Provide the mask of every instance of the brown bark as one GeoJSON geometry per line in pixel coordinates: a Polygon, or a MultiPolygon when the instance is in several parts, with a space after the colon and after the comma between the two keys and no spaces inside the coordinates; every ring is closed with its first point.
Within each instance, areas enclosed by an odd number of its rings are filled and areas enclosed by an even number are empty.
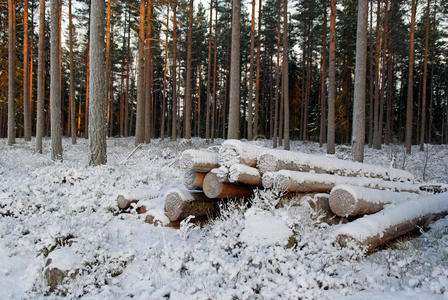
{"type": "Polygon", "coordinates": [[[127,49],[126,70],[126,80],[125,101],[124,122],[124,136],[128,138],[129,132],[129,82],[130,54],[130,29],[131,25],[130,20],[130,8],[128,11],[128,22],[127,43],[127,49]]]}
{"type": "Polygon", "coordinates": [[[8,145],[12,145],[15,144],[16,131],[15,110],[15,84],[16,62],[15,35],[16,31],[16,21],[15,16],[16,4],[15,0],[8,0],[8,145]]]}
{"type": "Polygon", "coordinates": [[[168,54],[169,22],[169,5],[167,5],[166,27],[166,33],[165,50],[164,59],[165,57],[164,64],[163,86],[162,112],[161,119],[161,129],[160,136],[161,140],[163,140],[165,135],[165,125],[166,103],[166,86],[168,58],[168,54]]]}
{"type": "Polygon", "coordinates": [[[71,136],[72,144],[76,144],[76,133],[75,116],[76,110],[75,106],[74,89],[74,76],[73,53],[73,30],[72,19],[71,0],[69,0],[69,48],[70,54],[69,52],[70,76],[70,96],[69,94],[70,111],[71,136]]]}
{"type": "Polygon", "coordinates": [[[381,61],[381,54],[383,47],[383,40],[381,36],[380,17],[381,5],[381,1],[379,0],[377,2],[377,12],[376,17],[377,21],[376,30],[376,43],[377,47],[376,49],[375,72],[375,88],[374,111],[374,121],[373,142],[373,146],[376,150],[381,148],[381,138],[379,135],[379,119],[380,99],[380,95],[381,91],[380,87],[381,77],[380,73],[381,61]]]}
{"type": "Polygon", "coordinates": [[[252,110],[253,104],[253,73],[254,63],[255,31],[254,27],[255,25],[255,0],[252,0],[252,6],[251,29],[251,35],[250,56],[249,79],[248,103],[248,128],[247,132],[248,140],[252,140],[253,136],[253,108],[252,110]]]}
{"type": "Polygon", "coordinates": [[[258,14],[258,19],[257,42],[257,67],[256,76],[255,99],[255,106],[254,121],[254,125],[253,138],[255,138],[258,134],[259,111],[260,86],[260,76],[261,68],[260,64],[261,58],[261,30],[262,4],[262,0],[259,0],[258,9],[259,7],[258,14]]]}
{"type": "Polygon", "coordinates": [[[330,55],[329,64],[329,79],[328,102],[328,117],[327,140],[327,154],[335,154],[335,110],[336,88],[335,67],[336,61],[335,56],[336,34],[336,0],[331,0],[330,32],[330,46],[329,57],[330,55]]]}
{"type": "Polygon", "coordinates": [[[214,53],[213,74],[213,92],[212,111],[211,138],[211,142],[214,143],[215,131],[216,107],[217,103],[216,102],[217,95],[216,91],[217,67],[217,46],[218,28],[217,23],[218,25],[218,0],[216,0],[215,5],[215,24],[214,45],[214,53]]]}
{"type": "Polygon", "coordinates": [[[38,59],[37,89],[37,101],[36,140],[36,150],[38,153],[42,153],[42,140],[44,132],[44,110],[43,112],[45,97],[45,63],[44,59],[45,49],[45,0],[40,0],[39,32],[38,59]]]}
{"type": "Polygon", "coordinates": [[[274,129],[273,144],[273,148],[277,148],[278,138],[280,135],[278,131],[282,126],[278,123],[279,115],[279,102],[281,98],[279,97],[280,91],[280,52],[281,28],[280,24],[281,16],[281,0],[277,0],[278,2],[278,10],[277,33],[277,52],[276,57],[277,55],[276,62],[276,82],[275,99],[274,103],[275,107],[274,118],[274,129]]]}
{"type": "Polygon", "coordinates": [[[31,141],[31,122],[30,101],[29,103],[30,97],[30,92],[29,88],[30,84],[29,63],[29,55],[28,24],[28,0],[24,0],[24,19],[23,28],[24,32],[23,49],[23,100],[24,116],[23,114],[24,120],[24,141],[31,141]]]}
{"type": "Polygon", "coordinates": [[[209,143],[210,135],[210,110],[211,110],[210,106],[211,80],[211,68],[212,64],[211,59],[212,52],[211,48],[212,42],[212,34],[213,12],[213,0],[211,0],[210,3],[210,9],[209,14],[210,18],[209,25],[209,30],[208,41],[209,39],[208,48],[208,54],[207,79],[206,102],[206,131],[205,133],[206,143],[209,143]]]}
{"type": "Polygon", "coordinates": [[[174,4],[173,11],[173,59],[172,57],[173,63],[173,80],[172,85],[173,85],[172,114],[172,133],[171,140],[175,141],[177,138],[177,133],[176,129],[177,125],[177,106],[178,108],[177,101],[177,90],[176,86],[177,82],[177,60],[176,56],[177,44],[177,32],[176,20],[177,22],[176,15],[176,4],[174,4]]]}
{"type": "Polygon", "coordinates": [[[136,121],[136,125],[135,144],[140,144],[144,142],[145,134],[145,122],[144,118],[145,114],[145,92],[144,88],[145,68],[144,55],[145,57],[145,16],[146,12],[145,7],[145,1],[141,0],[139,11],[139,32],[138,55],[138,61],[137,66],[138,70],[137,89],[137,104],[136,121]]]}
{"type": "Polygon", "coordinates": [[[205,176],[203,183],[203,190],[206,196],[211,199],[226,198],[242,198],[251,196],[253,193],[253,189],[245,185],[234,184],[230,183],[226,183],[220,182],[214,173],[210,172],[205,176]]]}
{"type": "Polygon", "coordinates": [[[189,9],[188,23],[187,46],[187,57],[186,74],[185,103],[186,101],[185,110],[184,138],[191,139],[191,120],[192,98],[192,90],[191,86],[192,80],[191,59],[192,45],[192,40],[193,8],[193,0],[190,0],[189,9]]]}
{"type": "Polygon", "coordinates": [[[319,143],[321,148],[326,141],[326,104],[326,85],[327,69],[326,71],[327,65],[327,54],[326,56],[327,50],[326,51],[327,43],[327,7],[324,0],[322,2],[324,5],[324,14],[322,39],[321,64],[321,79],[320,102],[321,111],[320,122],[320,134],[319,143]]]}
{"type": "Polygon", "coordinates": [[[166,214],[170,221],[175,221],[184,219],[190,216],[198,217],[203,216],[207,216],[213,214],[217,211],[218,207],[216,200],[208,199],[203,192],[196,191],[176,190],[169,192],[166,196],[165,205],[164,209],[166,214]]]}
{"type": "Polygon", "coordinates": [[[429,32],[429,28],[430,0],[427,0],[426,20],[425,31],[425,40],[424,63],[423,83],[422,98],[422,103],[421,112],[422,116],[421,120],[420,141],[420,151],[424,151],[424,147],[426,130],[426,113],[427,91],[427,82],[428,64],[429,32]]]}
{"type": "Polygon", "coordinates": [[[369,147],[373,147],[373,107],[374,105],[373,101],[374,93],[374,77],[375,79],[374,70],[374,63],[375,59],[374,50],[373,27],[373,1],[375,0],[370,0],[370,19],[369,42],[370,49],[369,54],[369,133],[368,137],[369,143],[369,147]]]}
{"type": "Polygon", "coordinates": [[[406,150],[407,154],[411,154],[412,136],[413,110],[414,101],[413,98],[413,83],[414,61],[414,57],[415,25],[415,18],[416,12],[417,0],[412,0],[411,15],[410,45],[409,66],[409,70],[407,98],[406,124],[406,150]]]}
{"type": "Polygon", "coordinates": [[[288,59],[288,48],[289,50],[288,41],[288,31],[287,8],[287,0],[284,0],[283,23],[284,21],[283,44],[283,77],[282,84],[283,88],[284,106],[284,150],[290,150],[289,126],[289,81],[288,64],[289,66],[288,59]]]}
{"type": "Polygon", "coordinates": [[[145,123],[144,127],[145,129],[145,143],[151,143],[151,134],[152,120],[151,115],[152,111],[151,107],[152,103],[153,91],[153,85],[152,78],[153,80],[152,67],[152,0],[148,0],[146,11],[147,9],[146,19],[145,58],[145,119],[144,117],[145,123]]]}

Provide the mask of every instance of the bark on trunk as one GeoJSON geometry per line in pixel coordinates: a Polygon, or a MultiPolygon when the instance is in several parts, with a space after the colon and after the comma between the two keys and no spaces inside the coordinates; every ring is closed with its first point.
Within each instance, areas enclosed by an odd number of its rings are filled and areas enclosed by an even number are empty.
{"type": "Polygon", "coordinates": [[[259,0],[258,9],[258,14],[257,47],[257,67],[256,76],[255,99],[255,112],[254,117],[253,134],[253,138],[255,138],[258,134],[258,129],[259,109],[260,87],[260,76],[261,68],[260,64],[261,58],[261,20],[262,4],[262,0],[259,0]]]}
{"type": "Polygon", "coordinates": [[[424,151],[424,147],[426,130],[426,113],[427,91],[427,77],[428,65],[429,31],[429,22],[430,4],[430,0],[427,0],[426,20],[425,31],[425,40],[424,63],[423,83],[422,98],[422,103],[421,112],[422,116],[421,120],[420,141],[420,151],[424,151]]]}
{"type": "Polygon", "coordinates": [[[69,97],[70,109],[70,118],[71,132],[71,136],[72,144],[76,144],[76,132],[75,115],[76,113],[74,93],[75,93],[74,86],[74,77],[73,54],[73,38],[72,17],[71,4],[71,0],[69,0],[69,48],[70,54],[69,52],[70,76],[70,93],[69,97]]]}
{"type": "Polygon", "coordinates": [[[280,93],[280,51],[281,29],[280,23],[281,17],[281,0],[278,0],[278,10],[277,33],[277,49],[276,72],[276,84],[275,99],[274,106],[275,104],[274,121],[274,129],[273,144],[273,148],[277,148],[278,140],[280,135],[279,130],[282,126],[279,126],[279,109],[280,93]]]}
{"type": "Polygon", "coordinates": [[[191,171],[186,171],[184,174],[184,186],[189,190],[201,190],[203,185],[203,183],[206,173],[201,173],[193,171],[189,170],[191,171]]]}
{"type": "Polygon", "coordinates": [[[208,48],[208,53],[207,80],[206,102],[206,131],[205,133],[206,137],[206,141],[207,145],[209,143],[210,135],[210,112],[211,108],[210,107],[211,79],[211,57],[212,33],[213,11],[213,0],[211,0],[210,3],[210,9],[209,13],[210,17],[209,26],[209,30],[208,41],[209,39],[208,48]]]}
{"type": "Polygon", "coordinates": [[[327,154],[335,154],[335,109],[336,89],[335,66],[336,61],[335,56],[336,32],[336,0],[331,0],[330,32],[330,50],[329,57],[330,55],[329,64],[329,79],[328,102],[328,117],[327,140],[327,154]]]}
{"type": "Polygon", "coordinates": [[[31,122],[30,101],[29,103],[30,96],[29,83],[30,85],[29,63],[29,56],[28,25],[28,0],[24,0],[24,19],[23,28],[24,32],[23,49],[23,91],[24,127],[24,141],[31,141],[31,122]]]}
{"type": "Polygon", "coordinates": [[[187,56],[186,75],[185,102],[186,100],[185,110],[185,114],[184,135],[185,139],[190,140],[191,138],[191,121],[192,99],[192,86],[191,88],[192,80],[192,71],[191,62],[192,48],[191,50],[192,44],[192,40],[193,8],[193,0],[190,0],[189,15],[188,23],[187,46],[187,56]]]}
{"type": "Polygon", "coordinates": [[[139,12],[139,26],[138,61],[137,66],[138,70],[137,93],[137,103],[136,124],[135,145],[140,144],[144,142],[145,130],[145,122],[144,118],[145,106],[144,76],[144,58],[145,36],[145,13],[146,15],[145,6],[145,1],[141,0],[139,12]]]}
{"type": "Polygon", "coordinates": [[[407,101],[406,120],[406,150],[407,154],[411,154],[412,136],[413,111],[414,100],[413,99],[413,83],[414,61],[414,57],[415,25],[415,20],[417,0],[412,0],[411,15],[410,43],[409,65],[409,69],[408,74],[409,74],[408,81],[407,101]]]}
{"type": "Polygon", "coordinates": [[[36,150],[38,153],[42,153],[42,140],[44,132],[44,112],[43,112],[45,97],[45,63],[44,59],[45,47],[45,0],[40,0],[39,32],[38,58],[37,91],[37,102],[36,141],[36,150]]]}
{"type": "Polygon", "coordinates": [[[283,23],[284,21],[283,28],[284,26],[283,39],[283,78],[282,83],[283,87],[284,107],[284,149],[289,151],[290,147],[289,126],[289,88],[288,55],[289,46],[288,45],[288,31],[287,8],[287,0],[284,0],[283,23]]]}
{"type": "Polygon", "coordinates": [[[164,65],[163,86],[163,95],[162,105],[161,126],[160,137],[162,141],[163,140],[165,136],[165,125],[166,103],[166,85],[167,73],[168,55],[168,51],[169,29],[169,5],[167,6],[166,27],[166,39],[165,44],[164,65]]]}
{"type": "Polygon", "coordinates": [[[51,41],[50,46],[51,50],[50,57],[51,81],[50,92],[51,114],[51,154],[52,160],[62,160],[62,133],[61,110],[61,89],[59,61],[59,37],[60,39],[59,30],[59,0],[51,0],[51,41]]]}
{"type": "Polygon", "coordinates": [[[253,136],[253,125],[252,127],[253,119],[252,117],[253,113],[253,75],[254,63],[255,31],[254,27],[255,25],[255,0],[252,0],[252,7],[251,30],[251,35],[250,56],[249,79],[248,103],[248,127],[247,132],[248,140],[252,140],[253,136]]]}
{"type": "Polygon", "coordinates": [[[15,38],[16,24],[15,16],[16,4],[15,0],[8,0],[8,145],[12,145],[15,144],[16,129],[15,112],[15,82],[16,60],[15,38]]]}
{"type": "Polygon", "coordinates": [[[327,103],[326,99],[327,88],[326,90],[327,64],[327,55],[326,57],[327,49],[326,51],[327,43],[327,7],[324,0],[323,2],[324,8],[323,32],[322,34],[321,69],[321,79],[320,102],[321,111],[320,122],[320,137],[319,141],[321,148],[326,141],[326,107],[327,103]]]}
{"type": "Polygon", "coordinates": [[[91,9],[92,17],[90,21],[90,77],[91,88],[89,90],[90,95],[89,118],[89,130],[90,164],[95,166],[105,164],[107,160],[106,147],[106,129],[107,131],[105,92],[106,94],[105,63],[105,44],[104,40],[105,18],[105,0],[92,0],[91,5],[91,9]]]}
{"type": "Polygon", "coordinates": [[[176,56],[177,44],[177,27],[176,20],[177,22],[176,15],[176,4],[174,4],[173,11],[173,59],[172,57],[173,63],[173,80],[172,85],[173,85],[172,114],[172,131],[171,140],[175,141],[177,138],[177,103],[177,90],[176,86],[177,82],[177,60],[176,56]]]}

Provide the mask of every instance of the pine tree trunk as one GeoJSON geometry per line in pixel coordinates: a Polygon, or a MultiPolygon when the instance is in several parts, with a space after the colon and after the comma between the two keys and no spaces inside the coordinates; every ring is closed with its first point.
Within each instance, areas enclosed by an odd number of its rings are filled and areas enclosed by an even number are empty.
{"type": "Polygon", "coordinates": [[[253,74],[254,64],[255,32],[255,0],[252,0],[252,6],[251,29],[251,33],[250,56],[249,79],[248,103],[248,128],[247,132],[248,136],[248,140],[252,140],[253,136],[253,74]]]}
{"type": "Polygon", "coordinates": [[[172,102],[173,100],[172,109],[172,133],[171,140],[174,141],[177,139],[177,133],[176,129],[177,125],[177,90],[176,86],[177,82],[177,60],[176,56],[177,44],[177,32],[176,20],[177,22],[176,15],[176,4],[174,4],[173,11],[173,59],[172,57],[173,63],[173,95],[172,102]]]}
{"type": "Polygon", "coordinates": [[[287,5],[288,1],[284,0],[284,11],[283,20],[284,24],[283,39],[283,79],[282,83],[283,87],[284,103],[284,149],[289,151],[290,147],[289,126],[289,88],[288,55],[289,46],[288,45],[288,30],[287,9],[287,5]]]}
{"type": "MultiPolygon", "coordinates": [[[[124,101],[125,103],[124,96],[124,87],[125,81],[124,83],[125,69],[125,57],[124,55],[122,56],[121,73],[120,94],[120,104],[119,108],[120,116],[119,122],[120,128],[120,137],[124,137],[124,101]]],[[[124,50],[126,46],[126,14],[125,17],[123,29],[123,34],[122,39],[123,39],[122,47],[122,51],[124,54],[124,50]]]]}
{"type": "Polygon", "coordinates": [[[385,144],[388,145],[391,143],[392,137],[392,98],[393,94],[392,90],[393,86],[393,59],[392,55],[391,55],[388,61],[387,67],[388,69],[388,77],[387,75],[388,82],[387,86],[386,107],[386,117],[385,138],[385,144]]]}
{"type": "Polygon", "coordinates": [[[51,0],[51,41],[50,46],[51,50],[50,55],[51,83],[50,88],[51,122],[51,154],[52,160],[62,160],[62,133],[61,110],[61,93],[59,60],[60,56],[59,49],[59,8],[59,0],[51,0]]]}
{"type": "Polygon", "coordinates": [[[129,77],[130,55],[130,29],[131,25],[130,21],[130,8],[128,8],[128,22],[127,43],[127,49],[126,70],[126,83],[125,98],[125,102],[124,123],[124,136],[127,137],[129,136],[129,77]]]}
{"type": "Polygon", "coordinates": [[[367,32],[368,10],[368,0],[360,0],[358,8],[358,17],[356,47],[356,57],[355,78],[354,97],[353,118],[352,151],[354,161],[363,162],[364,155],[365,133],[365,118],[366,74],[367,48],[367,32]]]}
{"type": "Polygon", "coordinates": [[[406,125],[406,150],[407,154],[411,154],[412,136],[413,111],[414,100],[413,99],[413,84],[414,62],[414,50],[415,44],[414,46],[415,38],[415,18],[416,12],[417,0],[412,0],[411,15],[410,43],[409,68],[408,86],[407,97],[406,125]]]}
{"type": "Polygon", "coordinates": [[[186,100],[185,113],[184,136],[187,139],[191,139],[191,124],[192,102],[192,89],[191,85],[192,81],[191,59],[192,45],[192,40],[193,8],[193,0],[190,0],[189,14],[188,19],[188,23],[187,46],[187,56],[186,75],[185,102],[186,100]]]}
{"type": "Polygon", "coordinates": [[[370,48],[369,59],[369,136],[368,134],[369,147],[373,147],[373,111],[374,101],[373,103],[374,95],[374,77],[375,79],[374,70],[374,51],[373,28],[373,1],[375,0],[370,0],[370,20],[369,43],[370,48]]]}
{"type": "Polygon", "coordinates": [[[34,134],[33,133],[33,113],[34,115],[33,108],[33,47],[34,39],[33,41],[34,33],[34,0],[31,4],[31,19],[29,43],[30,44],[29,59],[30,64],[29,69],[29,78],[30,76],[29,85],[29,98],[30,118],[30,135],[34,134]]]}
{"type": "Polygon", "coordinates": [[[76,133],[75,116],[76,110],[75,106],[74,89],[74,76],[73,53],[73,36],[72,19],[71,0],[69,0],[69,48],[70,54],[69,52],[70,76],[70,93],[69,97],[70,107],[70,116],[71,132],[71,136],[72,144],[76,144],[76,133]]]}
{"type": "Polygon", "coordinates": [[[420,151],[424,151],[425,136],[426,126],[426,117],[427,83],[428,59],[429,29],[429,20],[430,4],[430,0],[427,0],[426,22],[425,29],[425,41],[424,64],[423,82],[422,99],[422,105],[421,110],[422,116],[421,120],[420,141],[420,151]]]}
{"type": "Polygon", "coordinates": [[[15,0],[8,0],[8,145],[12,145],[15,144],[16,129],[15,112],[15,83],[16,61],[15,36],[16,30],[16,23],[15,16],[16,4],[15,0]]]}
{"type": "Polygon", "coordinates": [[[335,108],[336,90],[335,65],[336,61],[335,56],[336,32],[336,0],[331,0],[331,6],[330,29],[330,50],[329,57],[330,55],[329,64],[329,79],[328,102],[328,117],[327,140],[327,154],[335,154],[335,108]]]}
{"type": "Polygon", "coordinates": [[[92,16],[90,22],[91,29],[90,32],[90,63],[91,87],[89,90],[91,102],[89,108],[89,130],[90,160],[90,164],[95,166],[105,164],[107,160],[106,147],[106,132],[107,128],[106,113],[106,102],[104,101],[106,92],[105,63],[105,45],[104,41],[105,17],[105,0],[92,0],[91,5],[91,10],[92,16]]]}
{"type": "Polygon", "coordinates": [[[212,34],[213,12],[213,0],[211,0],[210,3],[210,9],[209,14],[210,18],[209,25],[209,34],[208,38],[209,42],[208,47],[208,53],[207,80],[206,102],[206,131],[205,133],[206,143],[209,143],[210,135],[210,101],[211,77],[211,54],[212,34]]]}
{"type": "Polygon", "coordinates": [[[45,0],[40,0],[39,32],[38,58],[37,91],[37,105],[36,138],[36,150],[38,153],[42,153],[42,140],[44,132],[44,110],[43,112],[45,97],[45,63],[44,59],[45,47],[45,0]]]}
{"type": "Polygon", "coordinates": [[[321,148],[326,141],[326,84],[327,71],[326,73],[327,63],[326,51],[327,41],[327,7],[324,0],[322,1],[324,8],[324,14],[322,36],[321,71],[321,79],[320,102],[321,106],[320,127],[320,137],[319,142],[321,148]]]}
{"type": "Polygon", "coordinates": [[[144,142],[145,131],[144,127],[145,123],[144,117],[145,113],[145,102],[144,79],[144,65],[145,67],[144,59],[145,37],[145,1],[141,0],[139,12],[139,37],[138,60],[137,67],[138,71],[137,94],[137,101],[136,124],[136,128],[135,145],[140,144],[144,142]]]}
{"type": "Polygon", "coordinates": [[[106,31],[106,51],[105,49],[106,57],[106,93],[106,97],[105,99],[107,107],[107,120],[109,131],[109,137],[111,132],[110,128],[112,127],[112,120],[111,113],[112,115],[111,104],[111,53],[110,55],[111,50],[110,46],[111,42],[111,4],[112,0],[107,0],[106,31]]]}
{"type": "Polygon", "coordinates": [[[273,148],[277,148],[277,145],[279,133],[278,132],[281,125],[279,126],[278,120],[279,116],[279,103],[278,103],[280,99],[279,97],[280,91],[280,61],[279,63],[280,57],[280,49],[281,31],[280,27],[281,13],[281,0],[277,0],[278,2],[278,9],[277,32],[277,50],[276,73],[276,82],[275,101],[274,106],[275,104],[274,127],[273,148]]]}
{"type": "Polygon", "coordinates": [[[146,8],[147,12],[146,17],[146,28],[145,59],[145,114],[145,126],[144,124],[145,132],[145,143],[151,143],[151,129],[152,125],[151,118],[152,86],[151,62],[152,56],[152,0],[148,0],[147,6],[146,8]]]}
{"type": "Polygon", "coordinates": [[[28,31],[28,0],[24,0],[24,19],[23,28],[24,32],[23,39],[23,93],[24,125],[24,141],[31,141],[31,116],[29,98],[30,100],[29,81],[30,83],[29,68],[29,53],[28,48],[29,50],[28,31]]]}
{"type": "Polygon", "coordinates": [[[258,134],[259,111],[260,86],[260,75],[261,69],[260,65],[261,57],[261,24],[262,0],[259,0],[258,10],[258,14],[257,47],[257,67],[256,76],[255,99],[255,109],[254,116],[253,135],[253,139],[254,137],[255,139],[258,134]]]}
{"type": "Polygon", "coordinates": [[[379,0],[377,2],[377,13],[376,18],[377,22],[376,31],[376,41],[377,49],[376,47],[375,76],[375,88],[374,111],[374,120],[373,143],[373,147],[376,149],[380,149],[381,145],[380,146],[379,127],[379,118],[380,96],[380,80],[381,82],[380,73],[381,56],[382,44],[382,40],[380,32],[381,30],[380,25],[380,21],[381,1],[379,0]]]}
{"type": "Polygon", "coordinates": [[[227,139],[239,139],[240,95],[240,15],[241,7],[240,0],[233,0],[232,13],[232,32],[231,55],[231,65],[230,92],[229,111],[228,132],[227,139]]]}
{"type": "Polygon", "coordinates": [[[163,86],[163,93],[162,98],[163,96],[162,105],[161,126],[160,136],[161,140],[163,140],[165,135],[165,125],[166,103],[166,86],[167,72],[168,56],[169,24],[169,5],[167,6],[166,27],[166,33],[165,50],[164,59],[165,57],[164,65],[163,86]]]}
{"type": "Polygon", "coordinates": [[[218,28],[217,24],[218,20],[218,0],[216,0],[215,5],[215,25],[214,46],[214,53],[213,74],[213,92],[212,111],[211,138],[211,142],[214,143],[215,132],[216,106],[216,93],[217,61],[217,44],[218,28]]]}

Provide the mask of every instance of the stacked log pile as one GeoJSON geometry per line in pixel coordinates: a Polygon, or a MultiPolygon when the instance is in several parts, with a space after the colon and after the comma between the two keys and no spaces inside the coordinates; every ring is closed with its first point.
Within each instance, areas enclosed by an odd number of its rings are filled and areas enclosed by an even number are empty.
{"type": "MultiPolygon", "coordinates": [[[[212,215],[218,210],[218,202],[229,199],[250,197],[255,189],[273,189],[280,192],[328,195],[321,199],[334,215],[350,219],[359,218],[349,223],[339,225],[335,231],[335,238],[342,246],[346,245],[348,240],[355,240],[371,249],[410,231],[436,216],[448,214],[448,196],[445,185],[424,185],[415,183],[412,173],[401,170],[317,155],[266,148],[253,143],[227,139],[219,148],[211,150],[187,150],[182,153],[181,166],[185,169],[184,182],[185,188],[171,190],[164,195],[165,201],[164,211],[172,225],[191,216],[199,219],[212,215]],[[425,197],[423,193],[432,192],[441,192],[440,195],[425,197]]],[[[119,200],[120,208],[127,207],[137,199],[119,200]]]]}

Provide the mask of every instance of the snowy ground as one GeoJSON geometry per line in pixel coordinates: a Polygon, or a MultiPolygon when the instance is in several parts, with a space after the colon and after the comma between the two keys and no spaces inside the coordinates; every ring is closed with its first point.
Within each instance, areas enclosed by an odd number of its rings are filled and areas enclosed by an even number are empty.
{"type": "MultiPolygon", "coordinates": [[[[34,153],[34,143],[25,143],[20,138],[17,145],[8,147],[4,138],[0,143],[0,299],[59,297],[49,293],[44,277],[47,257],[52,257],[55,264],[78,270],[75,278],[68,280],[58,293],[73,297],[82,296],[87,299],[252,299],[256,298],[331,299],[448,299],[448,217],[436,222],[417,238],[405,238],[393,243],[387,248],[365,257],[360,249],[337,247],[330,238],[331,226],[321,222],[315,212],[305,205],[273,209],[277,198],[270,192],[259,192],[254,198],[251,208],[224,209],[220,218],[200,229],[193,224],[183,224],[180,230],[154,226],[144,223],[144,215],[118,213],[115,200],[119,193],[137,188],[148,188],[161,191],[181,185],[183,171],[179,167],[178,159],[182,151],[191,147],[207,147],[203,140],[194,140],[192,144],[154,141],[149,145],[144,145],[127,159],[134,148],[133,139],[108,139],[108,165],[100,167],[88,167],[88,145],[82,138],[77,145],[72,146],[69,139],[63,139],[64,163],[57,163],[50,161],[49,140],[45,140],[43,155],[34,153]]],[[[403,167],[421,179],[424,172],[427,181],[448,183],[448,146],[429,146],[428,152],[419,152],[414,148],[413,154],[405,159],[403,146],[383,146],[383,151],[366,149],[366,162],[387,166],[403,167]]],[[[292,149],[312,153],[325,153],[314,143],[293,142],[292,149]]],[[[337,157],[349,159],[350,147],[340,145],[337,149],[337,157]]],[[[163,198],[151,200],[153,212],[157,212],[163,205],[163,198]]]]}

